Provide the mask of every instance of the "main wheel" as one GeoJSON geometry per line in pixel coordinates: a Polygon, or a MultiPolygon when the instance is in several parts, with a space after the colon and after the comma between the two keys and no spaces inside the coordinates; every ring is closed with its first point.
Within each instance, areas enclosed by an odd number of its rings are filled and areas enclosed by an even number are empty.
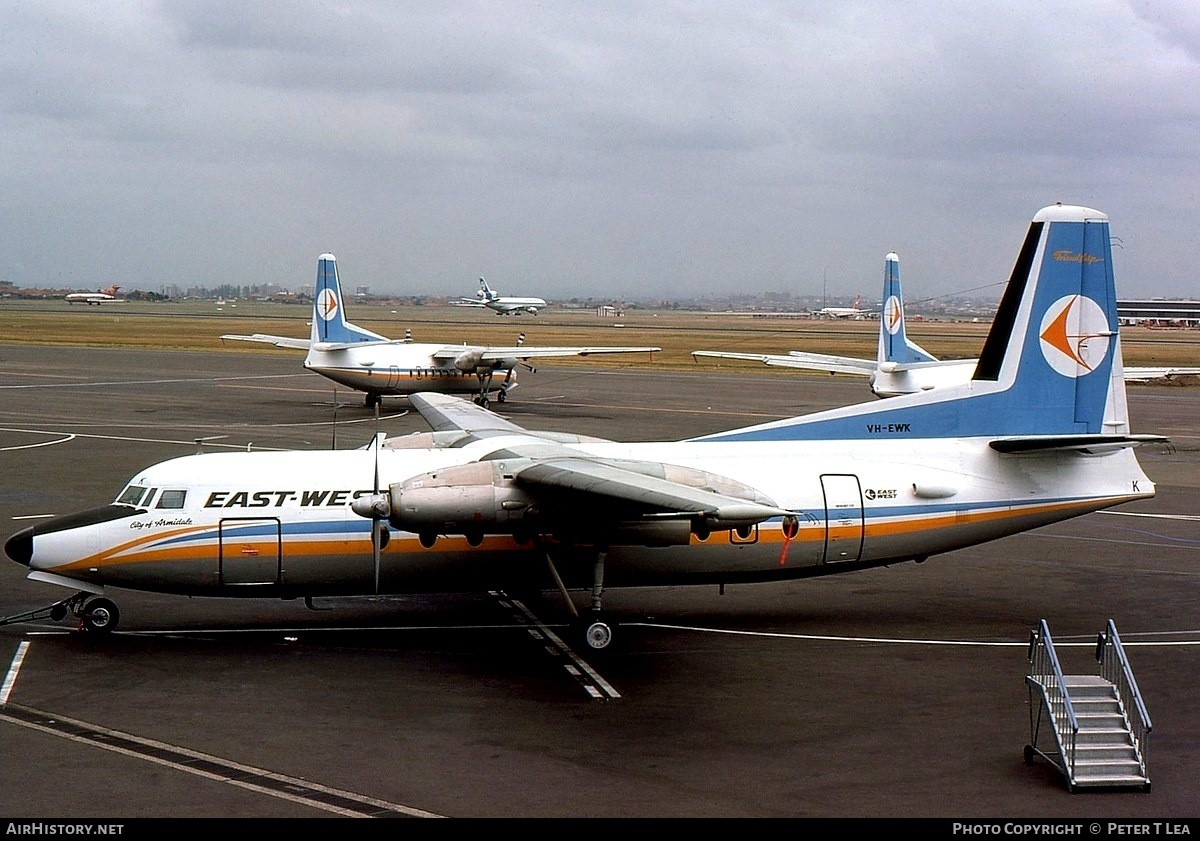
{"type": "Polygon", "coordinates": [[[507,392],[503,389],[499,391],[497,399],[501,403],[505,403],[507,399],[507,392]]]}
{"type": "Polygon", "coordinates": [[[117,626],[119,619],[119,611],[115,603],[106,598],[98,597],[85,602],[82,613],[83,629],[87,632],[101,634],[111,633],[117,626]]]}
{"type": "Polygon", "coordinates": [[[589,623],[585,629],[584,640],[587,646],[594,651],[601,651],[608,647],[611,643],[613,634],[610,626],[606,623],[602,621],[597,620],[589,623]]]}

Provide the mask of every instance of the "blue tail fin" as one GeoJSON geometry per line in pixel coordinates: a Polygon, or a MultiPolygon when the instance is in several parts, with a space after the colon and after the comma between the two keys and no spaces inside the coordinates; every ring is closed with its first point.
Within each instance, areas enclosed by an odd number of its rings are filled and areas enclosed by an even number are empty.
{"type": "Polygon", "coordinates": [[[1055,205],[1043,209],[1033,218],[971,382],[898,397],[879,403],[861,404],[710,436],[702,440],[905,439],[940,437],[1068,436],[1128,434],[1129,429],[1108,221],[1104,214],[1086,207],[1055,205]]]}
{"type": "Polygon", "coordinates": [[[900,278],[898,254],[890,253],[885,257],[885,265],[878,352],[878,363],[906,364],[937,361],[935,357],[907,338],[905,328],[905,313],[900,278]]]}
{"type": "Polygon", "coordinates": [[[488,301],[494,301],[499,295],[489,287],[484,278],[479,278],[480,289],[477,295],[481,300],[488,301]]]}
{"type": "Polygon", "coordinates": [[[311,337],[313,343],[351,343],[386,340],[383,336],[356,326],[345,320],[343,299],[337,269],[336,257],[330,253],[323,253],[318,259],[311,337]]]}

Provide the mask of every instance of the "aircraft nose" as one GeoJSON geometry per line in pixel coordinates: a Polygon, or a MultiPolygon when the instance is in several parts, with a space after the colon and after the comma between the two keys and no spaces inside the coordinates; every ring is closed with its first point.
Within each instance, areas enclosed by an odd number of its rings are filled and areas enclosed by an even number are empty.
{"type": "Polygon", "coordinates": [[[33,550],[33,539],[34,531],[33,527],[27,527],[11,536],[5,543],[5,552],[12,561],[28,566],[32,558],[33,550]]]}

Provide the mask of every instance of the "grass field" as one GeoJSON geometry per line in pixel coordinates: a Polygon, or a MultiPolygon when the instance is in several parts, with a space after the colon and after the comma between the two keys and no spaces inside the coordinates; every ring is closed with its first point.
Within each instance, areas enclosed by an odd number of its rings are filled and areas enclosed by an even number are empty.
{"type": "MultiPolygon", "coordinates": [[[[512,345],[523,332],[529,345],[629,345],[662,347],[660,354],[605,357],[605,367],[689,367],[722,365],[796,377],[796,369],[774,369],[748,362],[693,359],[690,354],[696,349],[772,353],[799,350],[874,358],[878,321],[829,321],[783,317],[755,317],[738,314],[634,310],[619,318],[602,318],[589,311],[551,308],[536,316],[499,317],[489,312],[449,307],[395,307],[356,303],[349,311],[355,324],[399,340],[409,329],[415,342],[512,345]]],[[[221,342],[220,335],[259,333],[300,337],[308,336],[311,311],[308,305],[243,302],[218,308],[213,302],[155,303],[126,302],[94,306],[69,305],[60,301],[30,301],[7,299],[0,302],[0,324],[5,343],[101,347],[133,347],[236,352],[300,354],[255,343],[221,342]]],[[[1200,365],[1200,330],[1134,327],[1121,330],[1126,365],[1200,365]]],[[[940,359],[977,357],[989,327],[985,323],[910,321],[908,331],[913,340],[940,359]]],[[[555,365],[593,365],[594,359],[555,359],[555,365]]]]}

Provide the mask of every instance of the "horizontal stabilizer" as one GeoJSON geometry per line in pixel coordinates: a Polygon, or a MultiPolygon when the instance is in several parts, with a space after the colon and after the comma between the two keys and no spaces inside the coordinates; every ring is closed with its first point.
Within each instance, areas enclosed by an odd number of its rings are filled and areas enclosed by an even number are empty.
{"type": "Polygon", "coordinates": [[[729,359],[759,362],[767,366],[795,368],[868,376],[875,371],[875,362],[871,360],[820,354],[791,351],[787,355],[696,350],[691,353],[694,358],[708,358],[729,359]]]}
{"type": "Polygon", "coordinates": [[[1164,443],[1169,440],[1166,436],[1152,435],[1056,435],[1011,437],[993,440],[988,445],[999,452],[1009,454],[1021,454],[1056,451],[1080,451],[1092,454],[1150,443],[1164,443]]]}
{"type": "Polygon", "coordinates": [[[271,344],[277,347],[291,349],[309,350],[311,343],[310,339],[303,339],[262,334],[242,335],[227,334],[219,337],[223,341],[241,341],[271,344]]]}

